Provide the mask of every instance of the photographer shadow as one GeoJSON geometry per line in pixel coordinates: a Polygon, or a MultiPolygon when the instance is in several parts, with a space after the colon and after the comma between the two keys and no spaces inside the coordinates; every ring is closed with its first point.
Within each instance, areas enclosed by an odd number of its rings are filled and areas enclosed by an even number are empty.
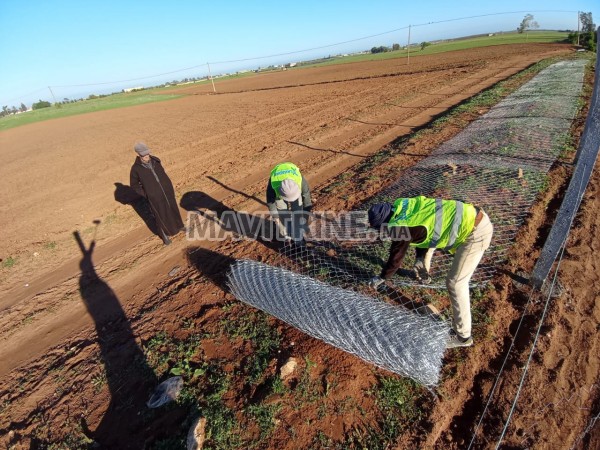
{"type": "Polygon", "coordinates": [[[150,387],[156,384],[155,374],[148,364],[145,354],[138,344],[129,320],[118,298],[112,289],[97,273],[92,260],[92,255],[96,244],[94,239],[87,249],[78,231],[74,231],[73,235],[82,254],[80,265],[79,291],[83,302],[95,325],[99,350],[99,362],[104,363],[104,373],[110,397],[109,406],[94,431],[90,431],[83,417],[81,425],[84,432],[103,448],[118,448],[125,443],[119,440],[137,431],[135,421],[122,420],[127,416],[136,417],[145,411],[145,401],[150,387]]]}

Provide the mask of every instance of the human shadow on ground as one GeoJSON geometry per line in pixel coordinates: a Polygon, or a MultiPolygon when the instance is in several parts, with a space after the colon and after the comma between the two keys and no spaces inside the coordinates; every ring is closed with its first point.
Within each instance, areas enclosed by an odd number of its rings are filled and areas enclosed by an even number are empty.
{"type": "Polygon", "coordinates": [[[200,274],[206,277],[225,292],[230,292],[227,283],[227,275],[232,264],[236,262],[235,258],[225,255],[200,247],[189,247],[186,251],[186,257],[190,266],[195,268],[200,274]]]}
{"type": "Polygon", "coordinates": [[[114,197],[117,202],[126,205],[130,205],[142,220],[151,232],[157,236],[161,237],[159,229],[155,218],[151,210],[148,200],[141,196],[132,188],[119,182],[114,182],[115,188],[114,197]]]}
{"type": "Polygon", "coordinates": [[[189,191],[184,194],[179,205],[188,212],[187,231],[188,240],[209,240],[214,241],[232,239],[250,239],[255,240],[271,250],[278,250],[283,244],[283,238],[278,232],[277,226],[267,213],[252,214],[241,211],[237,211],[229,207],[205,193],[200,191],[189,191]]]}
{"type": "Polygon", "coordinates": [[[287,143],[303,147],[311,150],[330,153],[337,154],[343,154],[360,158],[365,159],[369,156],[367,155],[362,155],[342,150],[337,150],[320,148],[309,146],[309,145],[294,141],[286,141],[287,143]]]}
{"type": "Polygon", "coordinates": [[[110,403],[99,424],[91,431],[83,417],[81,424],[85,434],[92,438],[101,448],[133,448],[131,436],[136,419],[146,408],[145,403],[150,389],[156,385],[156,376],[149,366],[142,350],[138,345],[128,318],[112,288],[97,274],[92,259],[96,243],[94,239],[87,249],[78,231],[74,231],[73,235],[82,254],[80,265],[79,291],[88,312],[94,321],[100,353],[100,360],[104,365],[104,372],[110,395],[110,403]]]}
{"type": "Polygon", "coordinates": [[[226,211],[231,209],[225,205],[204,192],[198,191],[189,191],[183,195],[180,201],[180,207],[189,212],[203,212],[203,210],[211,210],[219,215],[226,211]]]}
{"type": "Polygon", "coordinates": [[[254,195],[251,195],[239,190],[233,188],[227,185],[215,178],[211,176],[207,176],[208,179],[229,191],[242,196],[246,198],[254,201],[264,206],[267,206],[266,202],[261,200],[254,195]]]}

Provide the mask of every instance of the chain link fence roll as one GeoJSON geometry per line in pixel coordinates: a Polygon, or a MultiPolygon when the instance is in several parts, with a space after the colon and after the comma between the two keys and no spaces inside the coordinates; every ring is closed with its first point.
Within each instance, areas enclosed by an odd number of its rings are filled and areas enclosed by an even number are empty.
{"type": "Polygon", "coordinates": [[[439,320],[436,316],[409,311],[402,307],[389,304],[354,291],[342,289],[284,269],[248,260],[239,260],[231,266],[228,276],[228,286],[237,299],[276,317],[312,336],[380,367],[409,378],[429,388],[438,385],[449,328],[446,322],[439,320]]]}

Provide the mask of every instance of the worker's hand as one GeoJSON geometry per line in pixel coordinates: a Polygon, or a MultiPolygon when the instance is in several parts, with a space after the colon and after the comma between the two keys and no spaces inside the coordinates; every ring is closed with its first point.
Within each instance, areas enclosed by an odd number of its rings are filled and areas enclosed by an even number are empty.
{"type": "Polygon", "coordinates": [[[378,276],[375,276],[371,278],[368,283],[369,287],[376,289],[383,283],[384,283],[384,279],[378,276]]]}
{"type": "Polygon", "coordinates": [[[310,226],[313,221],[314,217],[314,215],[310,212],[307,211],[305,214],[306,224],[308,226],[310,226]]]}
{"type": "Polygon", "coordinates": [[[426,268],[425,268],[423,260],[417,259],[413,267],[414,272],[416,280],[421,283],[426,284],[430,284],[432,280],[426,268]]]}

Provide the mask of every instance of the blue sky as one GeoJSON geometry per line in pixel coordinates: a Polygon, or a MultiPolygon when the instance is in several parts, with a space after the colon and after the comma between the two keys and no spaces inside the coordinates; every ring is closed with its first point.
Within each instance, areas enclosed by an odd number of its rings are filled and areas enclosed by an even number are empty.
{"type": "Polygon", "coordinates": [[[548,0],[490,2],[429,0],[418,2],[391,0],[369,2],[350,0],[337,1],[305,0],[297,2],[267,1],[254,2],[241,0],[215,2],[186,0],[167,2],[150,0],[144,1],[111,0],[95,1],[1,0],[0,5],[0,53],[3,69],[0,73],[0,105],[17,106],[22,102],[28,105],[39,99],[51,101],[50,85],[57,99],[85,97],[92,93],[116,92],[125,87],[157,85],[165,81],[206,75],[209,61],[213,74],[221,73],[368,49],[378,45],[407,44],[407,26],[489,14],[494,15],[414,27],[411,31],[411,43],[489,32],[514,30],[527,12],[531,12],[542,29],[577,29],[577,10],[592,12],[595,24],[600,22],[598,0],[586,0],[569,2],[548,0]],[[290,55],[226,64],[218,63],[300,51],[353,40],[348,43],[290,55]],[[386,33],[369,39],[356,39],[386,33]]]}

